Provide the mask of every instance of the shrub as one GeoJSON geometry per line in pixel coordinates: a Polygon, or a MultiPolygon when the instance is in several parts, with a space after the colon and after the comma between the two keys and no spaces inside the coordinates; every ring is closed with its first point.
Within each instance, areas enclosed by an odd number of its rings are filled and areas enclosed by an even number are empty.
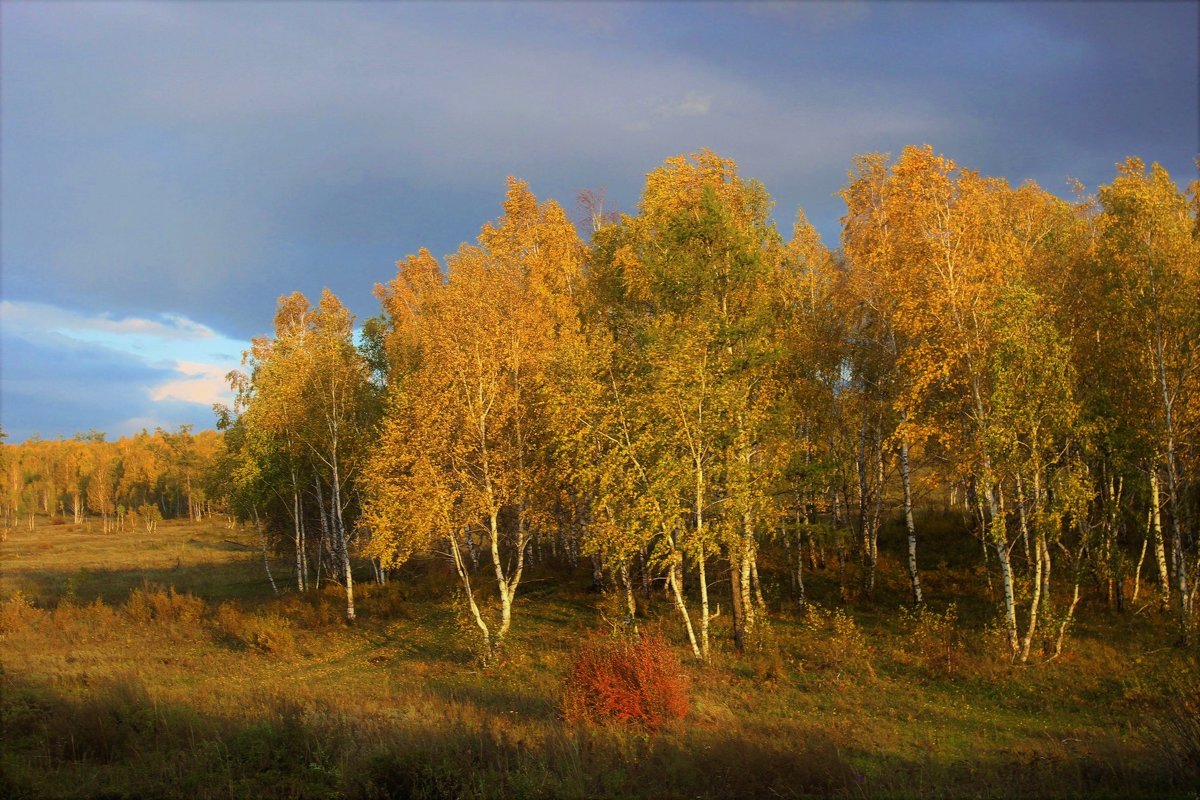
{"type": "Polygon", "coordinates": [[[190,595],[177,593],[173,586],[166,591],[158,590],[147,593],[147,598],[154,612],[155,619],[165,623],[173,623],[185,626],[192,626],[199,622],[205,607],[204,600],[190,595]]]}
{"type": "Polygon", "coordinates": [[[292,656],[295,651],[295,639],[293,631],[286,619],[275,613],[268,613],[262,616],[243,614],[236,605],[230,602],[224,602],[218,607],[213,618],[213,624],[219,636],[236,645],[258,650],[269,655],[282,656],[292,656]]]}
{"type": "Polygon", "coordinates": [[[130,596],[125,605],[125,613],[134,624],[141,626],[148,624],[152,620],[153,610],[145,591],[138,589],[131,590],[130,596]]]}
{"type": "Polygon", "coordinates": [[[757,684],[771,683],[787,679],[788,673],[787,664],[783,653],[778,643],[774,641],[762,643],[759,650],[748,657],[757,684]]]}
{"type": "Polygon", "coordinates": [[[822,669],[854,672],[862,671],[874,678],[874,671],[870,663],[871,649],[862,630],[851,616],[841,609],[825,610],[810,602],[803,624],[808,632],[806,654],[813,665],[822,669]]]}
{"type": "Polygon", "coordinates": [[[246,629],[246,621],[236,604],[227,601],[220,604],[213,615],[213,625],[218,635],[232,642],[243,643],[246,629]]]}
{"type": "Polygon", "coordinates": [[[636,639],[594,636],[583,643],[577,652],[564,688],[563,701],[564,716],[570,721],[602,722],[608,720],[639,725],[653,732],[668,722],[685,716],[689,706],[687,681],[677,654],[671,649],[659,632],[653,632],[636,639]]]}
{"type": "Polygon", "coordinates": [[[41,618],[41,612],[37,609],[32,600],[18,590],[7,600],[0,604],[0,632],[7,633],[21,629],[34,624],[41,618]]]}
{"type": "Polygon", "coordinates": [[[203,600],[188,594],[178,594],[173,586],[164,591],[161,587],[148,584],[142,588],[132,590],[124,608],[126,615],[134,624],[147,625],[153,620],[162,628],[171,630],[177,633],[190,633],[201,621],[206,606],[203,600]]]}
{"type": "Polygon", "coordinates": [[[295,639],[294,634],[287,620],[276,614],[270,613],[263,616],[255,616],[250,618],[247,628],[247,644],[264,653],[277,656],[289,657],[295,654],[295,639]]]}
{"type": "Polygon", "coordinates": [[[909,630],[909,642],[912,652],[921,662],[926,669],[936,674],[948,676],[957,671],[959,656],[959,640],[957,630],[957,608],[952,603],[943,613],[939,614],[924,606],[916,610],[906,609],[902,612],[909,630]]]}
{"type": "Polygon", "coordinates": [[[294,593],[285,594],[272,601],[270,607],[280,615],[295,622],[298,626],[307,630],[313,630],[345,623],[345,600],[344,591],[339,584],[330,582],[316,592],[294,593]]]}

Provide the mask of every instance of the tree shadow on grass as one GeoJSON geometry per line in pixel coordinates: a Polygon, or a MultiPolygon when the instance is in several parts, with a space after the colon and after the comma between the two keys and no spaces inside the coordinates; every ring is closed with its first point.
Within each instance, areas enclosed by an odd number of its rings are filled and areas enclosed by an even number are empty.
{"type": "MultiPolygon", "coordinates": [[[[498,725],[494,718],[466,719],[432,703],[423,714],[404,718],[356,711],[352,697],[340,701],[270,697],[235,717],[203,710],[204,697],[187,704],[157,701],[135,675],[91,681],[84,691],[73,693],[9,673],[1,676],[0,708],[4,745],[0,754],[0,793],[7,797],[347,797],[351,798],[594,797],[1095,797],[1190,797],[1188,775],[1172,774],[1166,760],[1156,769],[1115,750],[1120,742],[1022,755],[984,754],[969,761],[949,762],[932,753],[916,760],[870,753],[870,743],[839,741],[819,729],[784,728],[743,720],[728,729],[690,725],[686,720],[656,736],[618,727],[575,728],[548,717],[522,727],[498,725]]],[[[468,691],[457,685],[448,694],[497,710],[506,705],[545,708],[512,695],[512,689],[468,691]]]]}
{"type": "Polygon", "coordinates": [[[112,605],[127,600],[131,591],[148,585],[173,586],[178,592],[191,594],[214,604],[227,600],[264,601],[273,596],[259,558],[239,562],[163,565],[117,569],[95,569],[84,566],[74,570],[7,569],[6,578],[41,607],[52,607],[68,596],[76,603],[89,603],[97,599],[112,605]]]}

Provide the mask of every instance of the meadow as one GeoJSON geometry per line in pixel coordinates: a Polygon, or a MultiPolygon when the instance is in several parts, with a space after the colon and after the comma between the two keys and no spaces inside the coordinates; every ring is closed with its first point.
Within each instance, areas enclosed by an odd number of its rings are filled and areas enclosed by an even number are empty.
{"type": "Polygon", "coordinates": [[[922,615],[903,610],[907,581],[898,557],[903,530],[894,524],[881,535],[880,587],[873,602],[840,600],[835,566],[808,575],[809,611],[796,607],[775,552],[764,550],[762,569],[770,614],[753,646],[739,656],[729,642],[728,613],[715,618],[712,664],[690,661],[671,607],[660,589],[638,599],[642,630],[659,627],[679,652],[692,696],[687,716],[656,731],[617,723],[593,725],[565,720],[561,701],[565,676],[580,642],[608,630],[613,599],[592,590],[590,570],[566,571],[540,564],[521,586],[510,639],[500,660],[482,670],[474,657],[448,565],[428,560],[409,565],[385,587],[362,582],[358,620],[347,625],[340,587],[302,594],[289,587],[286,558],[271,562],[281,594],[273,595],[252,528],[168,520],[154,532],[100,533],[98,527],[39,518],[33,530],[12,528],[0,547],[1,795],[7,797],[377,798],[392,797],[1196,797],[1200,784],[1200,693],[1196,657],[1171,645],[1173,626],[1147,586],[1138,604],[1122,614],[1106,609],[1097,592],[1086,593],[1061,658],[1016,667],[1006,660],[976,543],[950,520],[927,514],[919,522],[942,562],[923,566],[929,609],[922,615]]]}

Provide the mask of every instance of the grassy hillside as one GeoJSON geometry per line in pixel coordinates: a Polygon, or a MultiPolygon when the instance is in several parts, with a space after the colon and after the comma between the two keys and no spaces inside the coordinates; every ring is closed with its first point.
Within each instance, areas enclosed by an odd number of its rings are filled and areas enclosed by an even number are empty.
{"type": "MultiPolygon", "coordinates": [[[[1196,703],[1197,661],[1170,645],[1172,623],[1151,604],[1117,616],[1087,594],[1063,657],[1036,666],[1013,667],[999,655],[981,562],[966,535],[937,519],[924,521],[947,563],[922,565],[931,611],[921,618],[903,611],[904,570],[885,545],[878,599],[841,605],[835,566],[808,576],[817,611],[799,611],[766,552],[763,572],[771,617],[754,649],[739,657],[728,644],[728,613],[713,623],[717,654],[709,667],[683,661],[693,691],[690,713],[655,735],[619,726],[584,727],[562,721],[561,687],[579,641],[604,626],[606,598],[589,590],[590,575],[536,570],[520,589],[511,642],[501,663],[479,671],[441,564],[419,564],[384,588],[363,583],[357,624],[345,625],[338,588],[301,596],[291,589],[284,561],[272,564],[283,595],[273,597],[252,531],[219,525],[162,524],[157,533],[104,534],[64,524],[13,530],[0,548],[3,747],[0,751],[0,795],[16,797],[801,797],[1194,797],[1200,784],[1196,737],[1179,733],[1199,706],[1177,710],[1186,691],[1196,703]]],[[[659,591],[641,601],[645,625],[658,626],[685,653],[672,609],[659,591]]]]}

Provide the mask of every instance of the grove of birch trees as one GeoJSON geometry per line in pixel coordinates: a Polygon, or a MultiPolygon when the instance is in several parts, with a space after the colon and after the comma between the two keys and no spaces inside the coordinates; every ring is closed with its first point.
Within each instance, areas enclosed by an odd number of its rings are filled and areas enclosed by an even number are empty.
{"type": "MultiPolygon", "coordinates": [[[[836,562],[843,596],[870,603],[880,589],[880,532],[899,530],[902,578],[912,606],[955,599],[931,596],[922,579],[941,559],[923,542],[921,509],[935,507],[964,521],[994,592],[1006,657],[1021,663],[1058,655],[1078,605],[1089,593],[1118,612],[1148,603],[1174,618],[1180,644],[1194,641],[1200,534],[1200,204],[1196,182],[1183,191],[1161,167],[1130,158],[1118,165],[1112,182],[1068,201],[1029,183],[1018,186],[962,167],[928,147],[908,147],[895,159],[879,153],[856,158],[840,193],[846,207],[838,247],[827,247],[801,211],[787,235],[777,230],[767,190],[711,151],[672,158],[650,173],[633,213],[604,214],[597,193],[584,193],[582,221],[510,178],[501,216],[442,263],[425,250],[399,261],[395,278],[375,288],[382,312],[360,326],[328,290],[315,305],[299,293],[280,298],[273,335],[255,341],[241,372],[230,375],[238,400],[220,411],[227,508],[289,556],[296,591],[338,582],[354,619],[354,579],[385,583],[410,562],[445,562],[483,659],[494,659],[521,615],[523,580],[541,566],[584,570],[616,596],[629,629],[638,626],[639,592],[660,591],[691,654],[706,661],[714,649],[712,619],[727,613],[735,649],[753,646],[773,596],[788,595],[802,608],[811,571],[836,562]]],[[[35,484],[10,467],[9,507],[36,499],[35,484]]],[[[76,490],[64,479],[43,502],[63,504],[76,490]]],[[[106,515],[114,502],[98,487],[87,505],[106,515]]]]}
{"type": "Polygon", "coordinates": [[[35,514],[80,525],[94,523],[103,533],[127,531],[166,518],[185,518],[199,522],[216,515],[225,516],[228,489],[222,477],[223,440],[214,430],[193,434],[189,425],[173,431],[158,429],[109,442],[103,433],[94,431],[68,439],[44,440],[36,436],[18,445],[4,445],[0,459],[4,487],[0,493],[0,514],[4,528],[33,527],[35,514]]]}

